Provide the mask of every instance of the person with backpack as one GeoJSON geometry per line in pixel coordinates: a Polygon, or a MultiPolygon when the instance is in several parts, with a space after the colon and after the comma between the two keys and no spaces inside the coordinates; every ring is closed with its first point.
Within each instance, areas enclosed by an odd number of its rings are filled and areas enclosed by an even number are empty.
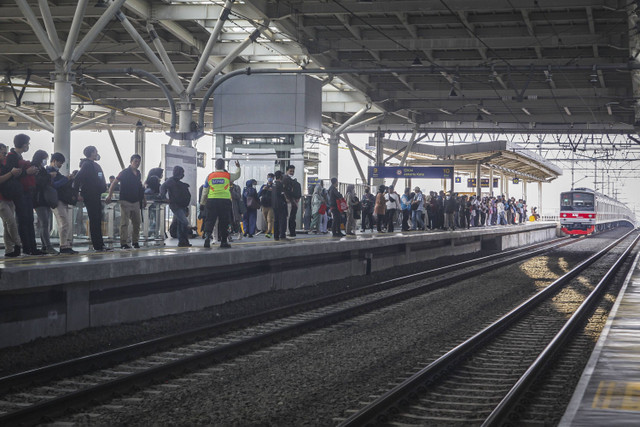
{"type": "Polygon", "coordinates": [[[424,206],[424,200],[423,195],[419,187],[415,187],[414,191],[415,194],[411,202],[412,229],[413,230],[419,229],[420,230],[424,230],[424,221],[422,216],[425,209],[424,206]]]}
{"type": "MultiPolygon", "coordinates": [[[[0,217],[3,223],[4,236],[5,254],[6,257],[18,257],[21,253],[22,242],[21,241],[15,216],[15,207],[13,201],[5,197],[3,184],[12,179],[17,179],[23,172],[21,168],[17,168],[5,169],[3,166],[0,175],[0,217]]],[[[0,143],[0,165],[3,165],[5,159],[7,152],[7,146],[0,143]]]]}
{"type": "Polygon", "coordinates": [[[409,187],[406,187],[404,193],[401,197],[400,201],[400,205],[402,212],[402,224],[401,231],[409,231],[409,227],[408,222],[411,216],[411,204],[413,199],[413,195],[409,187]]]}
{"type": "Polygon", "coordinates": [[[189,212],[189,206],[191,202],[191,195],[188,184],[182,181],[184,177],[184,170],[181,166],[177,165],[173,167],[173,175],[162,184],[160,188],[160,198],[167,201],[177,223],[177,227],[178,247],[189,247],[193,246],[189,242],[189,235],[190,223],[187,217],[189,212]]]}
{"type": "Polygon", "coordinates": [[[52,214],[52,209],[58,206],[57,193],[52,186],[52,178],[54,174],[47,171],[47,164],[48,154],[43,150],[37,150],[32,159],[31,164],[38,167],[38,171],[35,176],[35,189],[33,195],[33,203],[37,218],[37,225],[36,234],[39,236],[42,246],[40,250],[47,254],[58,254],[58,251],[54,249],[51,243],[50,238],[53,215],[52,214]]]}
{"type": "Polygon", "coordinates": [[[345,197],[347,202],[347,218],[345,227],[345,231],[347,235],[355,235],[356,221],[356,217],[360,217],[360,208],[361,210],[360,202],[355,192],[355,186],[352,184],[348,184],[345,197]]]}
{"type": "Polygon", "coordinates": [[[301,191],[301,186],[294,177],[295,171],[295,165],[289,165],[283,177],[282,182],[286,199],[289,206],[288,215],[288,225],[290,237],[296,237],[296,219],[299,206],[299,202],[302,196],[301,191]]]}
{"type": "Polygon", "coordinates": [[[257,184],[257,180],[251,179],[246,181],[246,186],[243,190],[242,195],[243,202],[246,208],[243,218],[244,235],[252,238],[256,232],[256,228],[257,212],[260,207],[260,204],[257,191],[254,186],[257,184]]]}
{"type": "Polygon", "coordinates": [[[52,182],[53,188],[57,191],[58,199],[57,207],[53,211],[57,223],[60,242],[60,248],[59,252],[62,254],[77,254],[78,252],[72,249],[73,235],[73,207],[77,202],[77,192],[73,190],[72,186],[73,182],[73,174],[68,177],[61,174],[59,170],[65,162],[67,160],[62,153],[57,152],[51,155],[50,164],[46,169],[52,176],[52,182]]]}
{"type": "Polygon", "coordinates": [[[261,186],[258,195],[262,211],[267,227],[264,237],[271,238],[274,230],[274,219],[273,201],[274,181],[275,175],[272,173],[268,173],[267,178],[267,182],[261,186]]]}
{"type": "Polygon", "coordinates": [[[33,197],[36,182],[35,177],[39,169],[28,161],[23,159],[23,154],[29,151],[30,137],[25,134],[19,134],[14,137],[14,147],[7,155],[5,161],[5,168],[9,170],[16,168],[23,169],[19,179],[20,186],[16,186],[16,190],[11,199],[14,203],[16,212],[16,217],[21,241],[23,245],[23,253],[31,255],[44,255],[45,253],[39,250],[36,245],[34,222],[33,197]]]}
{"type": "Polygon", "coordinates": [[[372,233],[374,228],[375,223],[373,217],[373,211],[375,203],[375,196],[372,195],[370,191],[370,187],[366,186],[364,190],[364,194],[361,201],[361,231],[365,232],[367,228],[370,228],[372,233]]]}

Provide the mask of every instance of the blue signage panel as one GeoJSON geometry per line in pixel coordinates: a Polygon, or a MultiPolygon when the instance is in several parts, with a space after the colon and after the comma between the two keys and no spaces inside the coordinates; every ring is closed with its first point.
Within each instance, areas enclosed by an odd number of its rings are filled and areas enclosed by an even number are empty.
{"type": "Polygon", "coordinates": [[[497,188],[499,187],[498,183],[499,184],[498,178],[494,178],[493,181],[493,188],[497,188]]]}
{"type": "Polygon", "coordinates": [[[462,182],[462,178],[460,177],[455,177],[455,183],[460,183],[462,182]]]}
{"type": "Polygon", "coordinates": [[[454,170],[453,167],[387,167],[369,166],[369,178],[425,178],[450,179],[453,175],[454,170]]]}
{"type": "Polygon", "coordinates": [[[484,178],[482,179],[481,180],[481,188],[488,188],[489,186],[489,180],[488,178],[484,178]]]}
{"type": "Polygon", "coordinates": [[[519,184],[520,180],[519,178],[513,178],[513,184],[519,184]]]}
{"type": "Polygon", "coordinates": [[[468,178],[467,181],[467,187],[470,188],[475,188],[477,183],[476,178],[468,178]]]}
{"type": "Polygon", "coordinates": [[[308,186],[312,185],[314,186],[318,184],[319,184],[320,180],[319,177],[307,177],[307,184],[308,186]]]}

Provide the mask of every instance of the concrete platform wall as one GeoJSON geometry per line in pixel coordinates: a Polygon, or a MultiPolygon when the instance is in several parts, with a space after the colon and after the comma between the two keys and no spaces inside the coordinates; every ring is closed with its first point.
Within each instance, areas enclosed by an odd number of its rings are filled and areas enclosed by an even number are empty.
{"type": "Polygon", "coordinates": [[[440,257],[473,253],[485,248],[502,250],[555,238],[555,225],[532,224],[526,226],[479,229],[465,231],[416,233],[341,240],[299,241],[285,245],[259,245],[226,251],[216,249],[187,251],[166,249],[151,253],[110,254],[104,259],[73,263],[3,269],[0,276],[0,348],[28,342],[38,337],[59,335],[79,329],[124,323],[201,309],[273,290],[281,290],[313,285],[327,281],[366,274],[368,263],[372,272],[440,257]]]}

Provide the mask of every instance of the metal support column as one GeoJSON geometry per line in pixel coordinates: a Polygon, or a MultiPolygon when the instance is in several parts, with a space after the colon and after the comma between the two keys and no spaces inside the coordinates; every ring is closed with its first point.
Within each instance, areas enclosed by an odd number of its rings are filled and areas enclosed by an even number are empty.
{"type": "Polygon", "coordinates": [[[146,177],[146,172],[144,168],[145,151],[146,139],[145,127],[140,121],[136,124],[135,133],[135,152],[141,156],[141,161],[139,169],[143,178],[146,177]]]}
{"type": "MultiPolygon", "coordinates": [[[[383,148],[384,131],[383,133],[379,127],[375,135],[376,145],[376,155],[375,166],[384,166],[384,152],[383,148]]],[[[372,180],[371,184],[375,188],[371,191],[375,195],[377,191],[377,187],[384,184],[384,178],[377,178],[372,180]]]]}
{"type": "Polygon", "coordinates": [[[481,197],[481,163],[477,161],[476,166],[476,197],[479,198],[481,197]]]}
{"type": "Polygon", "coordinates": [[[70,174],[70,157],[71,117],[72,83],[75,77],[74,73],[57,72],[53,75],[54,85],[54,152],[59,152],[63,154],[67,160],[63,165],[61,171],[64,176],[70,174]]]}
{"type": "Polygon", "coordinates": [[[329,139],[329,172],[330,178],[338,178],[338,165],[339,143],[339,135],[332,134],[329,139]]]}
{"type": "MultiPolygon", "coordinates": [[[[188,133],[193,131],[192,127],[193,119],[193,114],[195,110],[195,105],[192,100],[192,96],[185,94],[181,97],[181,101],[177,102],[177,106],[179,117],[179,124],[178,131],[181,133],[188,133]]],[[[180,146],[188,147],[192,147],[192,139],[186,139],[179,142],[180,146]]]]}
{"type": "Polygon", "coordinates": [[[489,181],[489,196],[492,197],[494,196],[493,184],[494,178],[493,172],[494,172],[493,168],[490,168],[489,181]]]}
{"type": "Polygon", "coordinates": [[[526,179],[523,179],[523,197],[522,195],[523,200],[527,200],[527,183],[526,179]]]}

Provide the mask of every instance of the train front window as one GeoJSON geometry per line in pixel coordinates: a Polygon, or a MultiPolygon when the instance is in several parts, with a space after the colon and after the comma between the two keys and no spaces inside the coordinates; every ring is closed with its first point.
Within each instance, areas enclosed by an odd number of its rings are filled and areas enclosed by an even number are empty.
{"type": "Polygon", "coordinates": [[[561,193],[561,210],[568,211],[594,211],[594,194],[574,192],[572,193],[561,193]]]}

